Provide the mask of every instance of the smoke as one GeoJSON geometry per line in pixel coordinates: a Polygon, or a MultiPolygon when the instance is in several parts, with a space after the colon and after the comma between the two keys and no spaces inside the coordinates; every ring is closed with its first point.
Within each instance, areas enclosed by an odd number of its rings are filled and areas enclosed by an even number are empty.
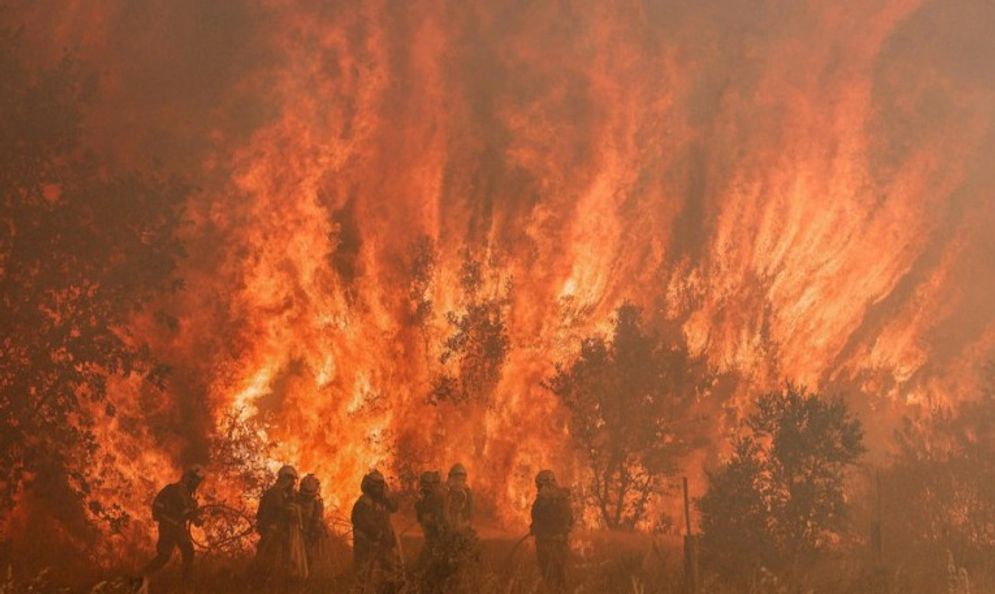
{"type": "Polygon", "coordinates": [[[577,471],[562,411],[540,383],[575,352],[580,337],[608,330],[613,310],[626,300],[643,307],[657,324],[677,323],[694,349],[720,369],[740,372],[750,386],[728,407],[747,407],[751,393],[787,380],[849,388],[855,397],[882,400],[882,418],[897,414],[893,403],[952,402],[970,396],[979,367],[995,348],[992,154],[995,147],[995,7],[976,0],[705,2],[369,2],[236,4],[157,0],[148,2],[38,2],[6,12],[4,20],[23,25],[41,64],[67,48],[99,73],[99,93],[88,115],[88,146],[121,167],[158,166],[199,186],[188,206],[186,288],[135,321],[134,329],[172,369],[165,402],[152,407],[134,383],[124,382],[115,398],[135,425],[130,437],[108,436],[113,448],[155,451],[158,462],[147,487],[169,475],[169,467],[209,457],[212,435],[228,413],[263,422],[276,448],[270,465],[288,460],[320,475],[332,505],[347,506],[364,471],[377,464],[399,475],[406,465],[464,463],[497,517],[512,524],[523,518],[532,472],[547,465],[577,471]],[[462,378],[473,361],[462,350],[442,361],[456,318],[484,306],[510,340],[496,380],[473,406],[429,405],[427,397],[440,377],[462,378]],[[468,260],[482,270],[478,283],[461,282],[468,260]]]}

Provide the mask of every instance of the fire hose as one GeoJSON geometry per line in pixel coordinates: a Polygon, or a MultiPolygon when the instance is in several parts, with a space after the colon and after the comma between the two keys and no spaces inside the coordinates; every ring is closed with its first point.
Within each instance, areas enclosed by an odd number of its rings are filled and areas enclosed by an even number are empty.
{"type": "Polygon", "coordinates": [[[198,549],[205,551],[214,551],[241,540],[255,532],[256,526],[255,519],[245,511],[220,503],[212,503],[199,507],[198,515],[217,515],[226,516],[230,519],[234,518],[234,522],[242,523],[245,527],[241,530],[236,531],[223,535],[220,539],[204,542],[200,541],[191,531],[191,540],[198,549]]]}
{"type": "Polygon", "coordinates": [[[530,531],[517,540],[500,566],[501,568],[501,573],[507,573],[513,560],[515,555],[519,548],[527,539],[533,535],[531,531],[530,531]]]}
{"type": "MultiPolygon", "coordinates": [[[[230,521],[228,527],[230,531],[233,525],[244,525],[241,530],[233,531],[215,540],[204,541],[202,536],[198,539],[191,531],[191,540],[198,549],[204,551],[214,551],[251,536],[256,530],[256,522],[254,516],[248,512],[222,503],[209,503],[198,508],[198,515],[205,515],[220,516],[230,521]]],[[[351,532],[351,522],[334,513],[330,513],[326,519],[333,525],[345,528],[343,532],[347,534],[351,532]]]]}
{"type": "MultiPolygon", "coordinates": [[[[227,533],[220,538],[212,540],[203,540],[209,531],[201,530],[202,535],[199,539],[194,532],[190,530],[191,542],[200,550],[209,552],[216,551],[246,538],[253,534],[256,530],[256,522],[254,517],[247,512],[222,503],[209,503],[198,508],[198,516],[219,516],[230,520],[227,533]],[[232,525],[242,524],[244,527],[240,530],[233,530],[232,525]]],[[[393,543],[397,548],[400,563],[403,568],[405,564],[404,554],[400,538],[416,523],[412,522],[399,533],[395,532],[393,543]]],[[[351,533],[352,529],[351,522],[333,512],[329,514],[328,518],[332,524],[346,528],[345,534],[351,533]]]]}

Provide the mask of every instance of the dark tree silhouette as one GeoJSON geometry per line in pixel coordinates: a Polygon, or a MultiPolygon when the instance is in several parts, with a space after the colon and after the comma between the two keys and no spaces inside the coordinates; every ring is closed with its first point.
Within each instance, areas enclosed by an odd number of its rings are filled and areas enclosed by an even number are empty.
{"type": "Polygon", "coordinates": [[[505,318],[506,299],[502,296],[488,296],[483,294],[484,280],[484,267],[467,251],[464,255],[460,279],[465,309],[459,312],[447,312],[446,317],[453,332],[446,339],[440,362],[453,370],[437,376],[429,395],[429,401],[433,403],[448,402],[459,404],[474,403],[485,404],[500,378],[501,369],[510,347],[505,318]]]}
{"type": "Polygon", "coordinates": [[[649,501],[662,486],[662,479],[676,471],[678,459],[700,443],[692,411],[696,400],[712,387],[716,378],[702,359],[691,356],[680,333],[673,333],[678,339],[667,341],[661,334],[645,330],[638,307],[626,304],[617,309],[611,338],[591,337],[582,340],[578,354],[570,364],[558,365],[556,374],[547,383],[547,387],[558,396],[569,414],[571,436],[588,463],[589,484],[585,494],[588,502],[596,508],[604,525],[612,529],[632,529],[644,519],[649,501]]]}
{"type": "Polygon", "coordinates": [[[408,291],[409,299],[409,322],[414,325],[423,325],[433,314],[433,304],[429,291],[432,278],[435,272],[437,255],[434,243],[431,238],[421,235],[410,247],[410,258],[409,267],[411,278],[408,291]]]}
{"type": "Polygon", "coordinates": [[[720,574],[741,579],[762,567],[775,572],[791,571],[813,554],[827,548],[842,529],[845,509],[844,488],[846,470],[864,453],[862,425],[850,413],[842,399],[826,399],[794,386],[788,386],[785,390],[761,396],[754,411],[745,420],[746,433],[735,440],[731,458],[720,470],[709,474],[708,492],[699,500],[705,556],[710,566],[720,574]]]}
{"type": "MultiPolygon", "coordinates": [[[[176,288],[175,263],[182,253],[175,234],[186,189],[180,184],[149,175],[118,174],[85,148],[81,142],[84,105],[92,85],[69,58],[50,70],[30,69],[24,63],[17,34],[0,30],[0,310],[0,468],[0,509],[11,509],[17,492],[32,483],[40,497],[74,496],[81,504],[95,481],[89,462],[98,449],[91,430],[97,415],[115,415],[113,406],[103,404],[109,375],[141,375],[154,383],[161,382],[161,372],[141,343],[127,332],[129,318],[155,295],[176,288]]],[[[114,512],[89,503],[90,512],[107,517],[114,512]]]]}

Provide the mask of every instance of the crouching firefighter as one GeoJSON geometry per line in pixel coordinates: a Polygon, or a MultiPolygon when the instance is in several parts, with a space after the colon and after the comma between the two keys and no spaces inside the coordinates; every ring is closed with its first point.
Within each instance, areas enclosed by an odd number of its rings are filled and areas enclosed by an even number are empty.
{"type": "Polygon", "coordinates": [[[203,466],[195,465],[186,470],[178,482],[167,485],[156,495],[152,505],[152,515],[158,526],[157,554],[144,568],[136,586],[139,588],[147,586],[149,578],[164,567],[169,561],[175,549],[179,549],[182,561],[182,575],[184,584],[188,584],[192,575],[194,555],[194,548],[189,529],[190,524],[201,525],[202,521],[195,494],[198,487],[205,479],[203,466]]]}

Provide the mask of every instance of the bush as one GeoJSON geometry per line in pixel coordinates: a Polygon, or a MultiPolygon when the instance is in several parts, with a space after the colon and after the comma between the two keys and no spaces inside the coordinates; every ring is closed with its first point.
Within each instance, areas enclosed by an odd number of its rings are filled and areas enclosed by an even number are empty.
{"type": "Polygon", "coordinates": [[[708,475],[709,489],[698,503],[702,519],[704,559],[709,568],[723,576],[743,579],[763,568],[788,577],[820,553],[832,548],[841,537],[845,509],[844,486],[846,469],[864,452],[861,422],[852,417],[842,399],[827,399],[790,385],[783,391],[763,395],[745,422],[746,433],[735,440],[732,457],[721,469],[708,475]]]}

